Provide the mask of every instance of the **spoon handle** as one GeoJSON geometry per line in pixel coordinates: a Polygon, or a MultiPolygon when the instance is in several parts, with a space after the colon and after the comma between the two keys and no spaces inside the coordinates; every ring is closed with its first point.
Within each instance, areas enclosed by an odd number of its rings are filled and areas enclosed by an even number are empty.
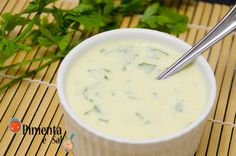
{"type": "Polygon", "coordinates": [[[201,40],[196,44],[182,56],[174,63],[156,78],[159,79],[164,79],[172,75],[183,68],[184,67],[191,62],[198,56],[202,53],[207,49],[217,42],[230,33],[236,28],[236,5],[233,6],[233,7],[221,21],[201,40]]]}

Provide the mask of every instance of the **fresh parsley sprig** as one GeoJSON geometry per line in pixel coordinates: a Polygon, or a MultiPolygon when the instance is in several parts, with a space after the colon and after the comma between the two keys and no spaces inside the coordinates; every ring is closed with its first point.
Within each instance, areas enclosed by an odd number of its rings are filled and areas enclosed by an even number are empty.
{"type": "Polygon", "coordinates": [[[148,28],[162,31],[174,34],[178,34],[185,31],[187,28],[188,18],[178,13],[173,9],[161,5],[154,0],[122,0],[118,2],[111,0],[82,0],[74,9],[64,9],[48,6],[58,0],[32,0],[23,12],[15,14],[7,13],[1,15],[0,28],[0,71],[15,68],[19,68],[21,65],[28,64],[39,61],[43,61],[44,63],[34,70],[27,72],[14,79],[0,88],[0,92],[1,92],[23,79],[31,76],[45,68],[52,63],[61,59],[77,44],[84,39],[86,35],[91,33],[95,29],[100,31],[104,31],[119,28],[123,16],[140,15],[140,21],[138,27],[148,28]],[[58,46],[58,50],[51,55],[47,55],[43,57],[25,61],[10,65],[4,67],[4,62],[12,56],[21,50],[30,52],[31,48],[35,46],[44,47],[58,46]],[[22,27],[22,31],[16,36],[11,38],[7,35],[19,26],[22,27]],[[74,33],[79,31],[82,37],[77,43],[71,44],[74,33]],[[53,15],[54,20],[50,21],[46,15],[53,15]],[[32,19],[30,15],[34,15],[32,19]]]}

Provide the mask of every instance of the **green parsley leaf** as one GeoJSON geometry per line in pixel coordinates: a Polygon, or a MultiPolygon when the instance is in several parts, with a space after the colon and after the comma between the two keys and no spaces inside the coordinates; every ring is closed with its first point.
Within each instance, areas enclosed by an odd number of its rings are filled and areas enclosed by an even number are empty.
{"type": "Polygon", "coordinates": [[[63,36],[61,40],[59,41],[58,45],[60,49],[60,51],[64,52],[70,43],[72,38],[73,37],[69,34],[68,34],[64,36],[63,36]]]}
{"type": "Polygon", "coordinates": [[[89,14],[91,15],[75,16],[67,16],[66,18],[80,23],[81,24],[89,31],[93,30],[92,29],[101,27],[105,26],[106,22],[105,24],[105,20],[103,16],[99,13],[93,12],[95,13],[89,14]]]}
{"type": "Polygon", "coordinates": [[[158,30],[170,33],[177,34],[178,34],[186,30],[187,28],[188,18],[185,16],[179,14],[173,9],[168,8],[164,7],[160,7],[158,3],[154,3],[146,9],[142,17],[140,22],[139,27],[149,28],[158,30]]]}
{"type": "Polygon", "coordinates": [[[30,21],[24,17],[20,17],[22,16],[19,14],[13,14],[15,15],[8,13],[6,13],[1,16],[2,18],[2,20],[0,24],[2,29],[4,29],[4,31],[8,31],[9,32],[13,30],[16,26],[20,26],[24,25],[30,21]]]}

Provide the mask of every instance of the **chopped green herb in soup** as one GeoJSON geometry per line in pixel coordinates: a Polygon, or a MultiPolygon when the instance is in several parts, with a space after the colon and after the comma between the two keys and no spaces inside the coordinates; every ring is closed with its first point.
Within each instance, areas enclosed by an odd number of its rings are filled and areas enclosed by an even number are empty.
{"type": "Polygon", "coordinates": [[[109,42],[94,47],[89,51],[80,55],[72,64],[65,80],[65,89],[67,99],[73,109],[82,120],[90,126],[102,133],[116,137],[135,139],[157,138],[172,134],[186,127],[200,116],[203,111],[206,104],[207,92],[204,76],[194,63],[166,80],[156,80],[155,78],[181,55],[177,52],[168,50],[157,43],[154,44],[143,41],[132,41],[128,40],[126,41],[109,42]]]}

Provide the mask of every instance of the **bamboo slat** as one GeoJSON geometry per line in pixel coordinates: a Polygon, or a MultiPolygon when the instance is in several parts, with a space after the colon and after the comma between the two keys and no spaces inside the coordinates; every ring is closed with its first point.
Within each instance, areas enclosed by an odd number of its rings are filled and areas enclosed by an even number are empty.
{"type": "MultiPolygon", "coordinates": [[[[198,18],[202,16],[203,16],[204,4],[203,2],[199,2],[195,7],[194,10],[195,8],[192,21],[192,24],[199,25],[200,25],[201,18],[198,18]]],[[[187,38],[186,41],[188,43],[191,45],[193,45],[195,42],[196,35],[198,31],[198,29],[196,28],[191,28],[190,30],[189,28],[189,33],[187,38]]]]}
{"type": "MultiPolygon", "coordinates": [[[[236,107],[235,103],[236,99],[236,83],[235,70],[234,72],[234,80],[232,82],[232,88],[230,90],[230,94],[227,109],[225,116],[225,117],[224,121],[227,122],[234,123],[236,115],[236,107]]],[[[224,126],[221,134],[221,138],[219,146],[219,156],[222,156],[227,155],[230,149],[230,142],[232,138],[231,138],[233,130],[233,127],[231,126],[224,126]]],[[[235,45],[235,39],[234,42],[233,48],[236,48],[235,45]]],[[[234,147],[233,145],[232,147],[234,147]]]]}
{"type": "MultiPolygon", "coordinates": [[[[214,52],[209,54],[209,58],[208,61],[212,68],[215,70],[217,62],[218,62],[219,55],[220,53],[220,49],[222,42],[218,42],[215,46],[211,48],[211,52],[214,52]],[[215,55],[215,57],[211,57],[211,55],[215,55]]],[[[213,8],[211,19],[208,26],[211,28],[217,23],[218,20],[219,22],[221,15],[220,17],[221,9],[221,5],[215,4],[214,3],[213,8]]]]}
{"type": "MultiPolygon", "coordinates": [[[[63,113],[62,113],[55,87],[57,71],[60,61],[57,61],[35,75],[26,80],[21,81],[0,95],[0,156],[5,155],[9,156],[14,155],[20,156],[27,155],[29,156],[34,155],[58,155],[62,156],[66,154],[61,143],[57,144],[52,142],[53,135],[24,135],[21,133],[14,134],[7,129],[12,116],[20,118],[23,124],[38,127],[58,126],[62,128],[62,136],[64,140],[68,138],[64,127],[63,113]],[[42,140],[46,140],[45,144],[42,140]]],[[[231,34],[215,45],[204,54],[215,73],[218,90],[214,109],[209,117],[214,120],[209,120],[206,125],[204,131],[196,156],[236,156],[236,132],[235,128],[236,118],[236,57],[236,43],[235,34],[231,34]]],[[[169,1],[163,2],[170,6],[174,6],[179,12],[188,16],[190,22],[188,31],[177,36],[181,39],[192,45],[198,41],[223,17],[230,7],[224,5],[207,3],[199,1],[192,5],[180,4],[180,1],[169,1]]],[[[34,47],[30,53],[21,52],[13,56],[5,63],[9,65],[22,61],[40,57],[55,52],[56,48],[54,47],[48,49],[42,48],[34,47]]],[[[0,73],[3,74],[0,78],[0,87],[13,79],[3,75],[15,76],[36,68],[44,62],[36,62],[29,65],[23,65],[18,68],[2,71],[0,73]]],[[[0,11],[2,13],[8,12],[15,13],[22,11],[27,5],[30,0],[1,0],[0,11]]],[[[136,27],[141,17],[137,15],[132,17],[124,17],[121,24],[120,28],[136,27]]],[[[58,7],[69,8],[73,8],[77,3],[61,2],[53,4],[58,7]]],[[[14,36],[23,30],[19,27],[12,33],[8,36],[14,36]]],[[[74,34],[74,40],[78,41],[80,38],[80,33],[74,34]]],[[[97,30],[86,36],[88,37],[97,33],[97,30]]],[[[69,152],[67,155],[72,156],[73,152],[69,152]]],[[[48,17],[52,20],[52,17],[48,17]]]]}
{"type": "MultiPolygon", "coordinates": [[[[180,13],[184,14],[189,18],[189,22],[192,22],[193,18],[194,10],[195,10],[195,6],[180,5],[179,10],[180,13]]],[[[187,36],[189,32],[189,30],[179,35],[179,38],[184,41],[186,41],[187,36]]]]}
{"type": "MultiPolygon", "coordinates": [[[[235,149],[236,145],[236,129],[235,127],[232,131],[231,137],[231,141],[230,143],[228,152],[229,152],[229,156],[232,156],[236,154],[236,147],[235,149]]],[[[234,78],[233,85],[234,83],[231,94],[232,95],[230,101],[229,105],[232,107],[231,105],[234,105],[235,108],[235,102],[236,98],[235,93],[236,95],[236,70],[234,73],[234,78]]],[[[236,123],[236,115],[235,113],[236,111],[232,112],[234,113],[234,123],[236,123]]],[[[226,146],[225,145],[223,141],[222,146],[226,146]]]]}
{"type": "MultiPolygon", "coordinates": [[[[200,25],[205,26],[207,26],[211,18],[210,18],[212,14],[212,4],[205,3],[204,5],[204,9],[203,14],[204,18],[201,19],[200,24],[200,25]]],[[[201,29],[199,29],[197,34],[196,36],[195,43],[197,42],[205,36],[207,32],[207,30],[201,29]]],[[[203,56],[207,59],[208,58],[209,50],[207,50],[204,54],[203,52],[203,56]]]]}

